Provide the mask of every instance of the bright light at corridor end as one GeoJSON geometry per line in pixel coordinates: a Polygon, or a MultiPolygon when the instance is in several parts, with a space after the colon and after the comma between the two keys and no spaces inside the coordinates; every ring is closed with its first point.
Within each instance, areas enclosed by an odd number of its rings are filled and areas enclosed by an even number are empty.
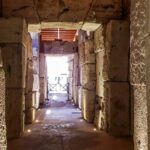
{"type": "Polygon", "coordinates": [[[29,129],[26,131],[29,133],[31,133],[31,130],[29,129]]]}
{"type": "Polygon", "coordinates": [[[50,109],[45,111],[47,112],[44,114],[49,115],[52,113],[50,109]]]}
{"type": "Polygon", "coordinates": [[[96,132],[97,130],[97,128],[93,128],[93,131],[96,132]]]}
{"type": "Polygon", "coordinates": [[[54,100],[58,99],[57,98],[57,96],[55,95],[51,98],[54,100]]]}

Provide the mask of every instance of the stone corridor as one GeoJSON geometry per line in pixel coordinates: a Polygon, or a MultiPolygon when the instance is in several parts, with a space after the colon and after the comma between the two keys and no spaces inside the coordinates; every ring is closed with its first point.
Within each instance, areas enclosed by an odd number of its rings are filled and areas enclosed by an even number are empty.
{"type": "Polygon", "coordinates": [[[40,109],[37,114],[35,123],[31,125],[26,126],[25,132],[23,136],[24,137],[18,138],[20,139],[10,140],[8,142],[8,150],[133,150],[133,143],[131,139],[127,138],[116,138],[109,135],[103,132],[97,131],[95,127],[91,124],[86,123],[81,117],[81,111],[74,106],[73,103],[65,100],[68,99],[61,95],[61,97],[57,96],[57,100],[49,102],[47,104],[45,107],[40,109]]]}

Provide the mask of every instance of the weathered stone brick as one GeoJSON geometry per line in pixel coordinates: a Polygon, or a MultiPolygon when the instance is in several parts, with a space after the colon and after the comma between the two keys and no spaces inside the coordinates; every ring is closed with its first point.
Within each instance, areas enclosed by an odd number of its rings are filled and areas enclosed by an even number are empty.
{"type": "Polygon", "coordinates": [[[91,91],[84,89],[82,89],[82,100],[83,98],[82,103],[83,107],[82,112],[83,110],[83,115],[84,119],[88,122],[92,122],[94,121],[95,109],[95,91],[91,91]]]}
{"type": "Polygon", "coordinates": [[[129,97],[130,99],[129,90],[129,83],[125,82],[106,82],[104,86],[105,91],[104,92],[104,100],[107,104],[107,112],[106,110],[107,115],[108,125],[108,132],[112,134],[112,135],[123,136],[128,136],[130,133],[129,116],[129,101],[130,103],[129,97]]]}

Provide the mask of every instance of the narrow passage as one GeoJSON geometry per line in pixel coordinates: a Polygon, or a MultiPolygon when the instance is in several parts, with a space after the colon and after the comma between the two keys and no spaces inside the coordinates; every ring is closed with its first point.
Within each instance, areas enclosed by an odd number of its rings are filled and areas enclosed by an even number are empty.
{"type": "Polygon", "coordinates": [[[8,150],[133,150],[132,143],[130,139],[126,138],[120,139],[122,138],[116,138],[109,135],[103,132],[99,131],[92,125],[85,122],[82,118],[81,111],[77,108],[71,102],[67,101],[67,95],[63,94],[57,94],[52,96],[54,100],[49,101],[43,108],[39,109],[37,115],[35,123],[31,125],[26,126],[25,132],[22,138],[11,140],[8,143],[8,150]]]}

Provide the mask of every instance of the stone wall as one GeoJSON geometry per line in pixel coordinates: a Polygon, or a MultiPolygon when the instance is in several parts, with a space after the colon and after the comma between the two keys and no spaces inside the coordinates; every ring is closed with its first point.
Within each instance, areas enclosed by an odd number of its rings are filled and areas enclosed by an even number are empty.
{"type": "Polygon", "coordinates": [[[5,111],[5,75],[4,71],[2,67],[3,67],[1,56],[1,48],[0,50],[0,149],[2,150],[6,150],[7,148],[6,128],[6,118],[5,114],[6,116],[5,111]]]}
{"type": "Polygon", "coordinates": [[[6,79],[6,112],[7,132],[7,138],[16,138],[22,135],[24,128],[24,119],[25,113],[24,115],[25,105],[25,88],[26,84],[25,83],[26,72],[26,68],[27,46],[27,26],[24,20],[20,18],[1,18],[0,21],[0,32],[1,32],[3,36],[0,36],[0,44],[2,52],[2,56],[4,67],[6,79]]]}
{"type": "Polygon", "coordinates": [[[130,94],[128,78],[129,70],[129,26],[128,22],[124,21],[116,21],[112,20],[106,25],[100,26],[95,33],[95,42],[96,64],[96,76],[97,80],[96,87],[96,91],[97,99],[96,97],[95,116],[95,123],[97,127],[106,131],[113,135],[121,136],[125,136],[129,135],[129,129],[130,131],[129,122],[129,111],[130,94]]]}
{"type": "Polygon", "coordinates": [[[149,50],[150,44],[149,46],[150,40],[149,35],[150,31],[149,12],[149,10],[150,2],[146,0],[147,1],[139,0],[134,0],[136,1],[131,1],[131,19],[130,17],[131,23],[131,29],[130,27],[131,33],[131,39],[130,43],[131,48],[130,71],[130,78],[133,90],[134,106],[134,136],[135,150],[146,150],[150,149],[149,134],[149,90],[150,82],[149,78],[150,72],[149,66],[150,64],[149,57],[150,55],[149,50]]]}

